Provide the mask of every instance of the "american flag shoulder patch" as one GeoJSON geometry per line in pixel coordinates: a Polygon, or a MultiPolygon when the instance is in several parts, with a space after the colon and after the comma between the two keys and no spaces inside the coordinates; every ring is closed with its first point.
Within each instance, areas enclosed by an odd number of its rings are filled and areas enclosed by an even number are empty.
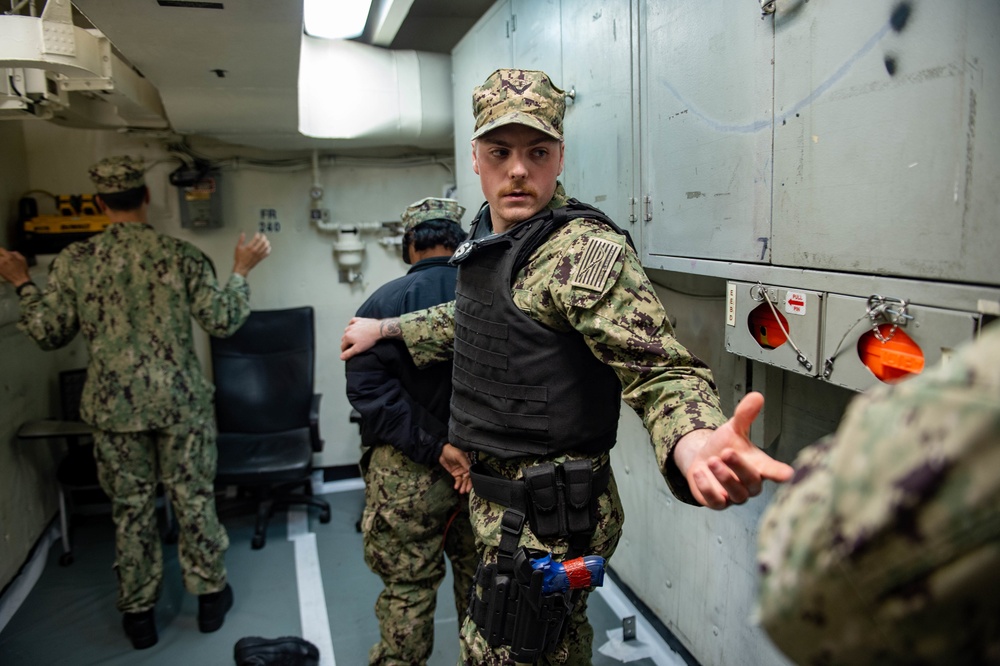
{"type": "Polygon", "coordinates": [[[583,251],[580,262],[576,267],[571,277],[570,285],[596,291],[602,291],[608,276],[621,250],[621,245],[601,238],[591,237],[583,251]]]}

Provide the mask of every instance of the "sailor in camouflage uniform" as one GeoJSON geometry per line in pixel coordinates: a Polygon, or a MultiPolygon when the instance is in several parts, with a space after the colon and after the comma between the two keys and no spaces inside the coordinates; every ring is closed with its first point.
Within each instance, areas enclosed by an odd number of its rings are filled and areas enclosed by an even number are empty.
{"type": "MultiPolygon", "coordinates": [[[[375,605],[381,640],[369,651],[369,664],[384,666],[417,666],[427,663],[433,648],[437,589],[445,576],[445,553],[452,565],[454,598],[458,618],[463,616],[478,559],[468,511],[468,476],[454,481],[449,469],[465,472],[470,467],[466,454],[447,442],[452,363],[441,363],[419,370],[400,341],[385,341],[346,362],[346,390],[351,404],[361,415],[362,444],[368,448],[361,461],[367,491],[362,523],[365,562],[385,583],[375,605]]],[[[406,274],[379,287],[357,311],[359,317],[393,317],[455,299],[456,268],[447,261],[466,235],[460,224],[464,208],[452,199],[425,198],[411,204],[403,213],[403,259],[412,266],[406,274]]]]}
{"type": "Polygon", "coordinates": [[[223,561],[229,538],[217,519],[213,487],[216,465],[213,387],[204,376],[194,350],[191,317],[213,336],[229,336],[242,325],[250,313],[247,273],[270,252],[269,242],[260,233],[247,243],[242,235],[236,248],[233,273],[225,287],[219,288],[211,261],[193,245],[158,233],[146,222],[149,199],[142,164],[127,156],[107,158],[90,168],[99,206],[112,222],[103,233],[69,246],[54,259],[44,290],[32,283],[23,256],[0,249],[0,275],[15,285],[20,301],[19,328],[46,350],[60,348],[82,331],[90,356],[80,409],[82,420],[94,427],[95,454],[101,486],[111,499],[116,533],[116,571],[119,582],[118,606],[126,633],[138,650],[157,643],[153,609],[162,587],[162,557],[154,506],[157,481],[163,482],[179,524],[178,554],[186,589],[199,597],[199,626],[202,631],[217,631],[233,601],[223,561]]]}
{"type": "MultiPolygon", "coordinates": [[[[763,403],[759,393],[746,397],[728,422],[721,412],[710,370],[676,341],[666,315],[625,234],[600,212],[569,198],[557,179],[563,165],[562,123],[565,107],[564,95],[542,71],[497,70],[474,93],[473,165],[489,205],[480,211],[471,239],[452,258],[459,266],[458,301],[390,320],[352,319],[342,341],[343,359],[369,347],[378,337],[402,337],[418,366],[455,355],[455,367],[450,440],[475,458],[470,508],[484,572],[510,570],[510,552],[523,546],[562,559],[585,554],[611,557],[618,542],[624,518],[608,454],[615,442],[621,398],[641,416],[651,436],[662,473],[675,494],[684,501],[721,509],[759,494],[764,479],[785,480],[792,469],[770,458],[746,439],[749,426],[763,403]]],[[[591,663],[593,631],[586,617],[586,591],[573,591],[554,645],[546,635],[544,648],[513,651],[490,603],[481,577],[477,577],[475,595],[463,626],[460,663],[506,665],[518,662],[583,665],[591,663]]]]}
{"type": "Polygon", "coordinates": [[[869,664],[1000,664],[1000,372],[1000,325],[993,324],[947,363],[896,385],[876,388],[854,399],[835,434],[800,452],[791,484],[779,491],[761,519],[758,552],[761,580],[758,614],[763,625],[778,647],[797,663],[854,666],[869,664]]]}

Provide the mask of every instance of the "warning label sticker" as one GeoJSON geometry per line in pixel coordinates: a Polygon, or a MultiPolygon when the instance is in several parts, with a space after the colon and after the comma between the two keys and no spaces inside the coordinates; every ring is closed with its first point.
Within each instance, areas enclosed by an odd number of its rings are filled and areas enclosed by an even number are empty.
{"type": "Polygon", "coordinates": [[[786,313],[802,316],[806,314],[806,296],[804,292],[788,291],[786,295],[785,306],[786,313]]]}

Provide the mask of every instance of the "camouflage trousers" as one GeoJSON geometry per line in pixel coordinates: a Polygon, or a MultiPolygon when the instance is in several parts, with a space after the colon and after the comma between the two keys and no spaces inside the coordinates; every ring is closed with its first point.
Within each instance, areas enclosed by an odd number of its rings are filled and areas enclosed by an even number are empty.
{"type": "Polygon", "coordinates": [[[162,587],[163,563],[160,537],[155,514],[155,493],[158,477],[175,512],[179,528],[178,556],[185,588],[196,595],[220,591],[226,582],[224,554],[229,544],[228,537],[216,514],[214,487],[217,455],[214,424],[209,417],[197,421],[174,425],[160,430],[124,433],[98,431],[94,433],[95,455],[101,487],[111,500],[116,534],[116,557],[114,566],[119,582],[118,609],[122,612],[138,612],[154,607],[162,587]]]}
{"type": "Polygon", "coordinates": [[[412,461],[393,447],[384,445],[373,449],[365,471],[366,501],[362,522],[365,561],[385,584],[374,606],[382,638],[369,652],[369,664],[401,666],[425,664],[432,651],[437,588],[445,576],[445,553],[451,562],[454,585],[455,608],[460,622],[467,608],[469,591],[478,559],[468,515],[467,497],[454,491],[452,478],[441,466],[431,469],[412,461]]]}
{"type": "MultiPolygon", "coordinates": [[[[534,663],[540,665],[589,666],[592,662],[593,629],[587,617],[587,603],[589,592],[584,592],[567,621],[564,637],[555,650],[534,663]]],[[[624,513],[613,474],[608,487],[598,498],[598,524],[586,553],[610,559],[617,546],[624,523],[624,513]]],[[[486,564],[496,563],[501,530],[501,520],[506,507],[478,497],[474,491],[470,495],[470,512],[477,545],[481,550],[482,561],[486,564]]],[[[511,657],[506,647],[491,648],[479,633],[471,617],[466,616],[460,631],[460,651],[459,666],[513,666],[516,662],[511,657]]],[[[556,560],[562,560],[569,547],[565,539],[543,541],[534,536],[526,522],[518,545],[554,553],[556,560]]],[[[477,584],[475,593],[482,598],[483,590],[477,584]]]]}

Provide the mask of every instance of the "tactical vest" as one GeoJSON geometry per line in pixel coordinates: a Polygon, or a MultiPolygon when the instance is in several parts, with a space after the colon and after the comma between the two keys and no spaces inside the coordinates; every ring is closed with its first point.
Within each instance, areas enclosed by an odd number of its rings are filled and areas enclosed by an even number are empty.
{"type": "Polygon", "coordinates": [[[598,210],[570,198],[567,207],[543,211],[502,234],[476,239],[477,233],[489,219],[488,207],[480,211],[471,239],[460,246],[451,261],[459,266],[456,292],[453,391],[449,429],[450,441],[462,449],[483,451],[500,458],[541,457],[566,451],[597,455],[615,445],[621,398],[621,385],[614,371],[595,357],[578,331],[557,332],[528,317],[514,302],[510,289],[519,270],[554,231],[570,220],[582,217],[599,220],[630,240],[629,236],[598,210]]]}

